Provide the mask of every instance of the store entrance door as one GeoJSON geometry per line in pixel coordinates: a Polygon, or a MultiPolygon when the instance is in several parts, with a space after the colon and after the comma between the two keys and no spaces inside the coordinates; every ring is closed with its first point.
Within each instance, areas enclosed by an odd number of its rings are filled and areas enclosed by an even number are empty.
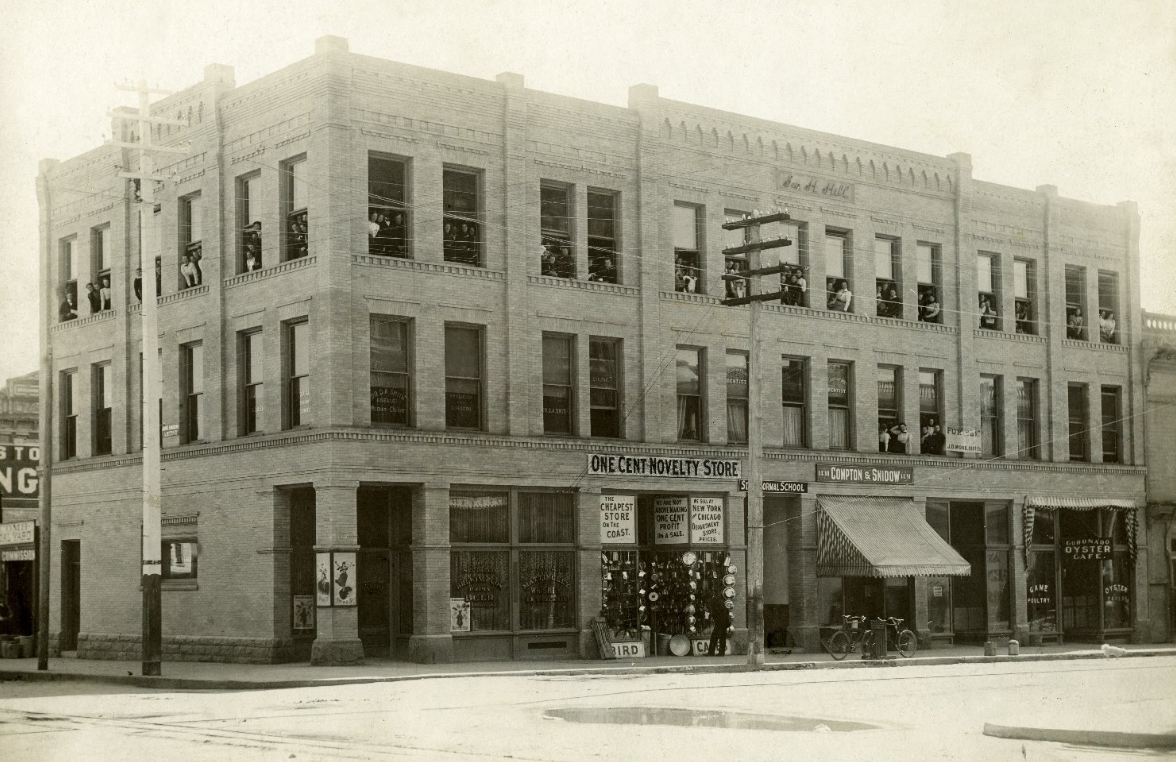
{"type": "Polygon", "coordinates": [[[396,612],[395,602],[398,598],[397,581],[399,577],[395,568],[397,561],[396,555],[385,549],[377,550],[361,550],[358,556],[358,573],[360,582],[357,594],[359,636],[364,648],[364,655],[376,658],[390,658],[393,654],[392,635],[400,630],[395,620],[396,612]]]}
{"type": "Polygon", "coordinates": [[[412,492],[409,488],[397,487],[363,486],[357,492],[357,533],[360,548],[357,557],[358,574],[357,603],[358,628],[365,655],[375,658],[394,658],[406,656],[408,638],[412,630],[411,536],[412,532],[412,492]]]}
{"type": "Polygon", "coordinates": [[[80,578],[80,565],[81,557],[79,540],[62,541],[61,548],[61,567],[62,571],[61,592],[61,627],[59,639],[59,650],[65,652],[77,650],[81,608],[80,593],[81,589],[80,578]]]}

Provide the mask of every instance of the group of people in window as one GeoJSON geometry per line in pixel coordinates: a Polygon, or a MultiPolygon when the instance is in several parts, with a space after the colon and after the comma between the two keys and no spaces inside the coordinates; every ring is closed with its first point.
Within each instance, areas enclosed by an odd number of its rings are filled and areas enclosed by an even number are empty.
{"type": "Polygon", "coordinates": [[[898,319],[903,319],[903,302],[896,283],[890,279],[877,282],[877,316],[898,319]]]}
{"type": "MultiPolygon", "coordinates": [[[[880,452],[899,454],[913,454],[914,435],[903,421],[879,422],[878,440],[880,452]]],[[[923,422],[921,429],[921,436],[919,444],[919,453],[927,455],[946,455],[946,436],[941,426],[935,423],[933,418],[923,422]]]]}
{"type": "Polygon", "coordinates": [[[262,269],[262,221],[255,221],[245,226],[242,231],[242,249],[244,253],[244,267],[246,272],[262,269]]]}
{"type": "MultiPolygon", "coordinates": [[[[1067,307],[1067,323],[1066,334],[1068,339],[1087,340],[1087,328],[1082,308],[1078,306],[1067,307]]],[[[1099,335],[1101,343],[1117,343],[1117,324],[1113,310],[1100,308],[1098,322],[1099,335]]]]}
{"type": "Polygon", "coordinates": [[[480,266],[480,255],[481,241],[479,223],[472,220],[446,217],[443,227],[443,243],[444,257],[446,261],[475,266],[480,266]]]}
{"type": "MultiPolygon", "coordinates": [[[[94,314],[111,309],[111,290],[108,276],[101,276],[99,281],[86,284],[86,293],[89,310],[89,314],[94,314]]],[[[76,285],[72,283],[62,290],[62,299],[59,306],[59,320],[63,322],[78,319],[78,309],[76,295],[76,285]]]]}
{"type": "Polygon", "coordinates": [[[369,208],[369,253],[373,255],[403,258],[408,257],[407,234],[407,214],[403,211],[387,208],[369,208]]]}
{"type": "Polygon", "coordinates": [[[189,245],[187,251],[181,255],[180,273],[181,279],[181,290],[198,286],[202,284],[202,268],[200,264],[202,257],[202,253],[200,244],[189,245]]]}

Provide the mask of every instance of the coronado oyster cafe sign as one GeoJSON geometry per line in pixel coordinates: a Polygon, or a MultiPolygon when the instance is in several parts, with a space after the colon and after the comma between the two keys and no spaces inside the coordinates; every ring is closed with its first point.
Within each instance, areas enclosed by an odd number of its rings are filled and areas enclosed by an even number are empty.
{"type": "Polygon", "coordinates": [[[668,458],[649,456],[634,456],[591,454],[588,458],[588,471],[589,475],[726,479],[736,479],[741,476],[740,461],[699,458],[668,458]]]}

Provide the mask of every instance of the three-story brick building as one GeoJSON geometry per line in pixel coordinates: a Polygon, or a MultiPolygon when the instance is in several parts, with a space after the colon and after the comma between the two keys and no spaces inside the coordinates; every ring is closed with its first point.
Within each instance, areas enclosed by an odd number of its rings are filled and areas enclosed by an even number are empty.
{"type": "MultiPolygon", "coordinates": [[[[708,598],[728,596],[737,649],[746,645],[746,526],[739,476],[747,458],[748,311],[719,304],[747,257],[729,252],[744,239],[722,225],[764,209],[787,209],[791,219],[760,231],[793,239],[781,256],[784,298],[763,310],[764,479],[781,482],[765,501],[765,599],[771,643],[792,639],[811,649],[843,612],[905,616],[926,640],[1011,637],[1138,638],[1146,631],[1144,485],[1138,307],[1138,217],[1133,203],[1102,206],[975,180],[968,155],[933,156],[667,100],[652,85],[633,86],[625,109],[529,90],[515,73],[484,81],[353,54],[339,38],[321,38],[314,56],[241,87],[226,66],[208,66],[204,81],[155,105],[155,114],[189,120],[188,128],[156,128],[155,141],[191,149],[167,167],[154,216],[161,344],[165,658],[352,661],[370,654],[427,661],[595,655],[591,620],[603,615],[612,638],[659,649],[670,634],[701,641],[709,628],[708,598]]],[[[117,174],[136,163],[134,152],[109,147],[41,167],[43,285],[56,384],[55,550],[80,573],[54,584],[52,629],[59,650],[130,659],[138,653],[141,407],[139,223],[135,186],[117,174]]]]}

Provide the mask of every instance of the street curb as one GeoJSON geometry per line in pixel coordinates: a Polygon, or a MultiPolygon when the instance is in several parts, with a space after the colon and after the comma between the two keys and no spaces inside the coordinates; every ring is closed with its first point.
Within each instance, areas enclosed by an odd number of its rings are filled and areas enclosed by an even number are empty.
{"type": "MultiPolygon", "coordinates": [[[[76,682],[99,683],[161,689],[190,690],[270,690],[400,682],[433,679],[478,677],[549,677],[735,673],[832,669],[875,669],[879,668],[1022,662],[1086,660],[1106,660],[1101,652],[1091,651],[1010,656],[950,656],[901,659],[789,662],[768,663],[756,670],[745,663],[724,663],[642,666],[635,662],[614,666],[594,666],[548,669],[458,671],[408,674],[276,680],[232,680],[209,678],[102,674],[67,672],[0,670],[0,682],[76,682]]],[[[1130,650],[1122,658],[1176,656],[1176,648],[1130,650]]]]}
{"type": "Polygon", "coordinates": [[[1176,734],[1160,733],[1146,733],[1088,730],[1035,728],[1008,726],[985,723],[983,732],[986,736],[1009,739],[1066,743],[1076,745],[1122,748],[1132,748],[1165,750],[1176,749],[1176,734]]]}

